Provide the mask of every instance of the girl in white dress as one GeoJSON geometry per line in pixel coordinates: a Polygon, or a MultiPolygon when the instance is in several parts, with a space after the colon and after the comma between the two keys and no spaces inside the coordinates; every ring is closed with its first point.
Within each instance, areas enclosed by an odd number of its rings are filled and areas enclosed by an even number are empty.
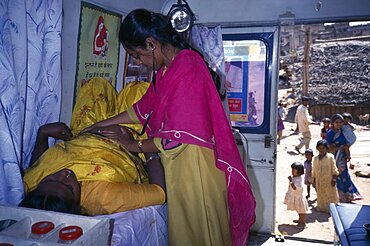
{"type": "Polygon", "coordinates": [[[287,210],[296,210],[300,219],[292,221],[298,223],[296,226],[299,228],[305,228],[306,222],[306,215],[308,212],[308,204],[306,200],[303,196],[303,180],[302,176],[304,173],[304,167],[300,162],[296,162],[291,165],[292,171],[292,175],[288,177],[289,181],[289,185],[288,190],[285,196],[284,202],[287,206],[287,210]]]}

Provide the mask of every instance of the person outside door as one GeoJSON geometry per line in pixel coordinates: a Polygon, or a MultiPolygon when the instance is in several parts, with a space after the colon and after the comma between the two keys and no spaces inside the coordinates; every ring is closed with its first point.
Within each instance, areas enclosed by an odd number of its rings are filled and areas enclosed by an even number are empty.
{"type": "Polygon", "coordinates": [[[312,117],[309,113],[308,109],[309,101],[309,97],[305,96],[302,97],[302,102],[300,106],[298,106],[297,111],[295,117],[295,121],[297,124],[299,131],[302,135],[302,138],[300,142],[296,147],[295,145],[295,150],[300,154],[300,150],[304,145],[306,149],[309,148],[311,137],[311,133],[309,127],[309,126],[312,122],[313,124],[312,117]]]}

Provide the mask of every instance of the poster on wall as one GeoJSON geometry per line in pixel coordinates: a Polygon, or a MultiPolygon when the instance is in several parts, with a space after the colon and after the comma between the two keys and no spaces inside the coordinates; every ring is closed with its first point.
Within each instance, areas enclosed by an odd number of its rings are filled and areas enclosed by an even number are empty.
{"type": "Polygon", "coordinates": [[[118,36],[122,17],[121,15],[86,2],[81,2],[81,7],[79,31],[78,42],[77,65],[74,98],[74,103],[81,85],[93,77],[101,77],[107,79],[115,88],[118,68],[119,56],[119,50],[120,46],[118,36]]]}

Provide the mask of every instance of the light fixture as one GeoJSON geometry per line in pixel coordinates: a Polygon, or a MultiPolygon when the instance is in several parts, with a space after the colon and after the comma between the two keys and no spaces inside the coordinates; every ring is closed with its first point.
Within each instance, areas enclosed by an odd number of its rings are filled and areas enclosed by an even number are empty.
{"type": "Polygon", "coordinates": [[[178,32],[184,32],[188,30],[193,24],[195,17],[194,19],[194,14],[185,0],[178,0],[177,3],[172,5],[168,13],[169,18],[170,17],[173,28],[178,32]]]}

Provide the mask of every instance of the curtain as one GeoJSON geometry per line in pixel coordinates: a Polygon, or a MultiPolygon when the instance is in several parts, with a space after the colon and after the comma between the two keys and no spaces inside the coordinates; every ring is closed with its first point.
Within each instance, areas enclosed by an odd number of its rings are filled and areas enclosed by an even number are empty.
{"type": "Polygon", "coordinates": [[[221,26],[217,26],[213,28],[210,28],[206,26],[200,25],[194,25],[191,30],[190,39],[190,43],[195,47],[202,52],[206,61],[210,64],[211,68],[215,70],[218,69],[222,72],[224,72],[224,66],[223,68],[224,58],[223,42],[222,35],[221,26]]]}
{"type": "Polygon", "coordinates": [[[45,123],[59,121],[61,100],[61,37],[62,15],[62,0],[0,0],[0,205],[17,205],[23,197],[23,185],[21,173],[28,167],[38,128],[45,123]]]}
{"type": "Polygon", "coordinates": [[[226,89],[226,78],[224,64],[224,54],[222,34],[221,26],[217,26],[213,28],[208,27],[203,25],[194,25],[191,30],[189,43],[203,54],[204,58],[208,63],[211,68],[216,72],[220,79],[216,80],[221,84],[217,85],[216,86],[221,96],[222,103],[228,118],[230,120],[229,116],[229,112],[227,96],[226,89]]]}

